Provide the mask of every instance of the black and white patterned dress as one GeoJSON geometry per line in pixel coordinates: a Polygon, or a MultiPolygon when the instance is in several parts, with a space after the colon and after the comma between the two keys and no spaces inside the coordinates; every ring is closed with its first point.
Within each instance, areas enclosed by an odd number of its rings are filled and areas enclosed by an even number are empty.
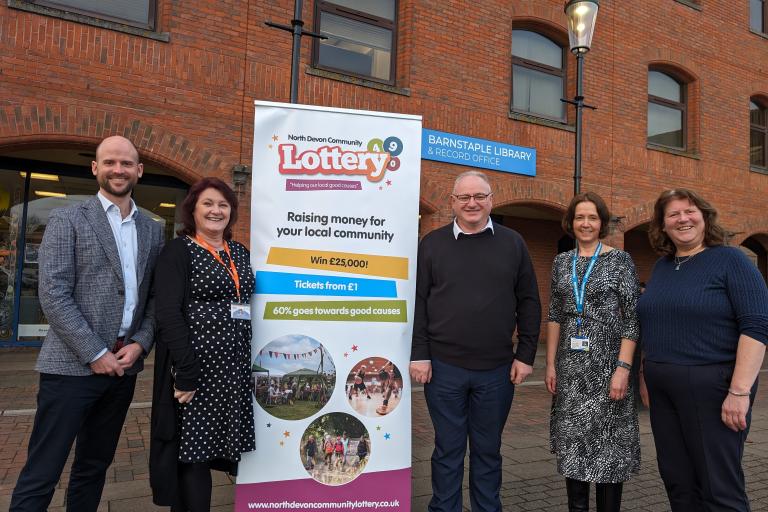
{"type": "MultiPolygon", "coordinates": [[[[586,286],[582,333],[590,339],[590,352],[571,351],[570,338],[576,334],[576,307],[572,284],[572,251],[557,255],[553,264],[549,320],[561,324],[560,335],[556,358],[556,394],[552,401],[550,428],[550,446],[557,459],[558,472],[566,477],[588,482],[609,483],[625,482],[640,469],[640,450],[637,412],[632,379],[625,400],[615,401],[609,398],[610,382],[615,370],[622,338],[638,341],[639,327],[636,313],[638,286],[634,263],[626,252],[614,249],[599,255],[586,286]]],[[[581,284],[590,257],[578,257],[577,262],[577,275],[581,284]]]]}
{"type": "MultiPolygon", "coordinates": [[[[225,268],[205,249],[186,237],[191,263],[191,278],[190,297],[187,313],[190,324],[190,342],[200,362],[201,374],[199,387],[190,403],[180,405],[180,439],[179,460],[186,463],[201,462],[222,459],[234,462],[239,461],[241,453],[255,450],[255,437],[250,383],[251,373],[251,321],[231,318],[230,304],[237,299],[235,284],[225,268]]],[[[239,275],[241,302],[249,302],[254,289],[254,279],[250,264],[249,251],[239,243],[229,241],[230,250],[239,275]]],[[[224,251],[219,251],[221,258],[228,265],[228,257],[224,251]]]]}

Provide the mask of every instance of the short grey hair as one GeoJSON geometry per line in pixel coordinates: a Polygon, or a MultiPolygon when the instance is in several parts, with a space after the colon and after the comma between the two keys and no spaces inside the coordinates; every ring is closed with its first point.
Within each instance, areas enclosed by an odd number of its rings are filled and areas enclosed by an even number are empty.
{"type": "Polygon", "coordinates": [[[471,170],[460,173],[455,179],[453,189],[455,193],[458,183],[465,178],[470,177],[477,177],[481,179],[492,189],[492,186],[490,181],[486,174],[482,172],[474,170],[471,170]]]}

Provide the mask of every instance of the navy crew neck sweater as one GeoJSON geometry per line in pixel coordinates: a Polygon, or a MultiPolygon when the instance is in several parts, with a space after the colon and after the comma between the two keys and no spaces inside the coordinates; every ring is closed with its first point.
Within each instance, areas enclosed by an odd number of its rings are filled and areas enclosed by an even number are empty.
{"type": "Polygon", "coordinates": [[[536,279],[529,254],[522,237],[515,231],[494,223],[494,233],[489,229],[477,234],[454,236],[452,223],[426,235],[419,245],[413,342],[411,360],[430,360],[434,358],[452,365],[475,370],[493,369],[516,358],[527,364],[533,364],[540,330],[541,309],[536,279]],[[516,355],[512,341],[512,335],[517,327],[519,341],[516,355]]]}
{"type": "Polygon", "coordinates": [[[674,258],[662,257],[656,262],[648,285],[638,304],[638,313],[641,324],[641,342],[646,359],[656,362],[686,365],[699,365],[735,361],[739,335],[744,334],[764,343],[768,343],[768,291],[762,277],[753,263],[736,247],[714,246],[684,261],[676,271],[674,258]]]}

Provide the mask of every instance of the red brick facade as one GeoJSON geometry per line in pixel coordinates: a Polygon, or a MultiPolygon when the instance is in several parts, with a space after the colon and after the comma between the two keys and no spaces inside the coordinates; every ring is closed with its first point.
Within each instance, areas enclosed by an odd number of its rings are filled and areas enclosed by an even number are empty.
{"type": "MultiPolygon", "coordinates": [[[[213,174],[231,182],[233,164],[250,164],[254,100],[288,101],[291,39],[287,33],[264,26],[265,20],[287,23],[293,15],[293,1],[158,0],[158,31],[167,35],[168,42],[0,5],[0,155],[19,148],[91,147],[106,134],[124,134],[134,140],[143,157],[187,182],[213,174]]],[[[674,0],[652,0],[640,3],[602,2],[592,49],[585,58],[585,100],[599,109],[585,112],[583,189],[600,193],[620,220],[609,242],[633,252],[642,280],[647,278],[653,261],[641,226],[650,218],[653,201],[662,189],[677,186],[695,188],[718,207],[735,244],[747,241],[765,267],[768,232],[768,175],[749,170],[749,98],[768,95],[768,38],[749,31],[748,1],[700,0],[698,9],[674,0]],[[648,66],[668,71],[688,82],[688,153],[683,155],[648,148],[646,132],[648,66]]],[[[311,40],[304,39],[299,92],[300,103],[421,114],[427,128],[536,148],[538,161],[536,178],[493,172],[495,206],[500,212],[521,205],[543,214],[504,219],[528,239],[546,305],[550,267],[561,233],[555,220],[572,195],[574,130],[510,117],[511,28],[532,27],[560,40],[568,40],[562,0],[488,1],[470,4],[462,1],[422,2],[399,0],[396,79],[395,87],[371,87],[310,68],[311,40]]],[[[426,232],[450,220],[448,197],[454,176],[468,168],[423,160],[421,231],[426,232]]],[[[574,96],[575,60],[568,54],[568,97],[574,96]]],[[[312,28],[313,1],[306,1],[303,17],[312,28]]],[[[236,237],[247,240],[247,224],[241,223],[236,237]]],[[[243,204],[248,205],[248,187],[242,188],[243,204]]]]}

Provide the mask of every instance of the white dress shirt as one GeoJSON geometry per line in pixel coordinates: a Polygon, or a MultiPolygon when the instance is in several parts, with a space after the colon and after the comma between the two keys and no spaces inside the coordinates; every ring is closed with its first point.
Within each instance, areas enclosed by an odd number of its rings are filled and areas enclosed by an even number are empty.
{"type": "Polygon", "coordinates": [[[495,233],[492,221],[489,216],[487,221],[486,226],[481,230],[475,233],[468,233],[460,228],[456,219],[454,219],[453,226],[453,233],[455,238],[458,239],[459,235],[462,234],[467,235],[480,233],[490,229],[491,233],[495,233]]]}
{"type": "MultiPolygon", "coordinates": [[[[97,195],[107,216],[115,241],[118,250],[125,287],[124,296],[124,305],[121,323],[117,337],[124,336],[131,326],[138,301],[137,262],[138,250],[135,218],[139,211],[131,198],[131,212],[123,219],[119,207],[110,201],[99,191],[97,195]]],[[[107,349],[103,349],[91,362],[95,361],[106,353],[107,349]]]]}

